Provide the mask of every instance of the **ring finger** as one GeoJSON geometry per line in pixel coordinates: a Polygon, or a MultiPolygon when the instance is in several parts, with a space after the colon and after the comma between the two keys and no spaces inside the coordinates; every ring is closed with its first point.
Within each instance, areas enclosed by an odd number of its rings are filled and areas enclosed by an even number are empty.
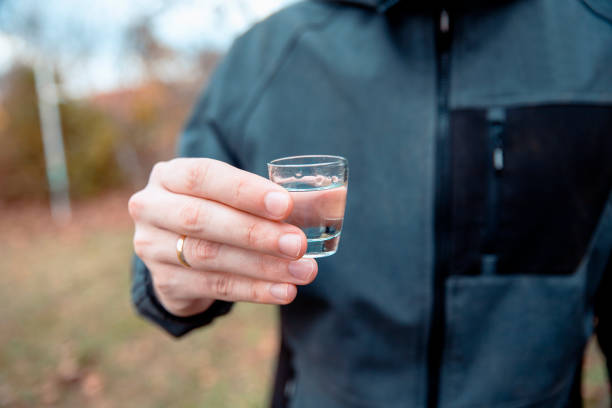
{"type": "MultiPolygon", "coordinates": [[[[317,275],[318,269],[317,263],[314,259],[304,258],[293,261],[264,254],[229,245],[186,236],[183,247],[183,256],[193,269],[235,274],[275,282],[287,282],[301,285],[311,283],[317,275]]],[[[156,228],[155,231],[150,231],[147,235],[155,234],[154,244],[148,249],[150,257],[158,262],[166,263],[181,266],[176,251],[176,244],[180,236],[172,232],[156,228]]]]}

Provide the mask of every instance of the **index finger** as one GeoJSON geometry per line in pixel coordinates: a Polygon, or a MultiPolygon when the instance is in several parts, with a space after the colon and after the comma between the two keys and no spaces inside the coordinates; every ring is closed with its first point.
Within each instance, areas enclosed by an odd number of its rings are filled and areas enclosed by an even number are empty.
{"type": "Polygon", "coordinates": [[[157,180],[164,188],[175,193],[189,195],[216,201],[246,212],[273,220],[281,220],[287,218],[293,207],[293,200],[287,191],[283,188],[269,180],[255,174],[239,169],[221,161],[205,158],[179,158],[163,163],[157,172],[157,180]]]}

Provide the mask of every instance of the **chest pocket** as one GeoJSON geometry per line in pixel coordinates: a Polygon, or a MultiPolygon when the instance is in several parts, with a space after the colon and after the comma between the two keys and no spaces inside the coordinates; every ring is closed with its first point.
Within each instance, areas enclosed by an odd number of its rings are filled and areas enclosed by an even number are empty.
{"type": "Polygon", "coordinates": [[[451,114],[452,153],[452,248],[451,275],[500,275],[519,274],[566,275],[574,272],[586,250],[612,186],[612,106],[565,105],[459,110],[451,114]]]}

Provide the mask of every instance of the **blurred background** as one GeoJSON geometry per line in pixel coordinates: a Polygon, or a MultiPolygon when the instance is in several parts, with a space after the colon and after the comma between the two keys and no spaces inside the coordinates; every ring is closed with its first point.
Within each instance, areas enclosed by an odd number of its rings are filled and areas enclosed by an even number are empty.
{"type": "MultiPolygon", "coordinates": [[[[132,227],[126,208],[129,195],[144,185],[153,163],[173,157],[176,139],[197,95],[234,38],[257,21],[294,0],[146,0],[87,2],[72,0],[0,0],[0,251],[0,407],[60,406],[65,407],[263,407],[267,403],[277,348],[277,310],[271,306],[239,304],[228,318],[219,319],[212,330],[196,331],[178,342],[134,314],[129,297],[129,270],[132,227]]],[[[583,392],[589,408],[609,406],[608,386],[600,352],[592,341],[584,365],[583,392]]]]}

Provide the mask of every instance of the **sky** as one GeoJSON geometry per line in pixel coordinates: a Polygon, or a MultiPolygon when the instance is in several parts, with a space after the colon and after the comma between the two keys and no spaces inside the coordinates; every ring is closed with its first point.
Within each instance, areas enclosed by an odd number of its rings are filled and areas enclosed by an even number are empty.
{"type": "Polygon", "coordinates": [[[137,63],[125,56],[121,36],[122,30],[139,17],[160,10],[154,20],[154,32],[161,41],[185,54],[206,48],[223,51],[230,45],[233,38],[243,32],[254,23],[295,0],[166,0],[167,7],[160,9],[164,0],[102,0],[98,1],[64,0],[43,1],[37,0],[7,0],[13,2],[13,7],[0,9],[0,40],[0,72],[6,71],[16,59],[35,54],[62,55],[70,62],[63,65],[68,92],[77,95],[108,91],[120,87],[128,87],[139,80],[140,74],[137,63]],[[40,31],[47,40],[35,53],[31,44],[12,30],[10,25],[16,16],[27,15],[33,11],[40,15],[40,31]],[[86,49],[87,58],[71,55],[70,47],[64,45],[66,38],[73,38],[77,44],[81,36],[89,38],[94,46],[86,49]]]}

